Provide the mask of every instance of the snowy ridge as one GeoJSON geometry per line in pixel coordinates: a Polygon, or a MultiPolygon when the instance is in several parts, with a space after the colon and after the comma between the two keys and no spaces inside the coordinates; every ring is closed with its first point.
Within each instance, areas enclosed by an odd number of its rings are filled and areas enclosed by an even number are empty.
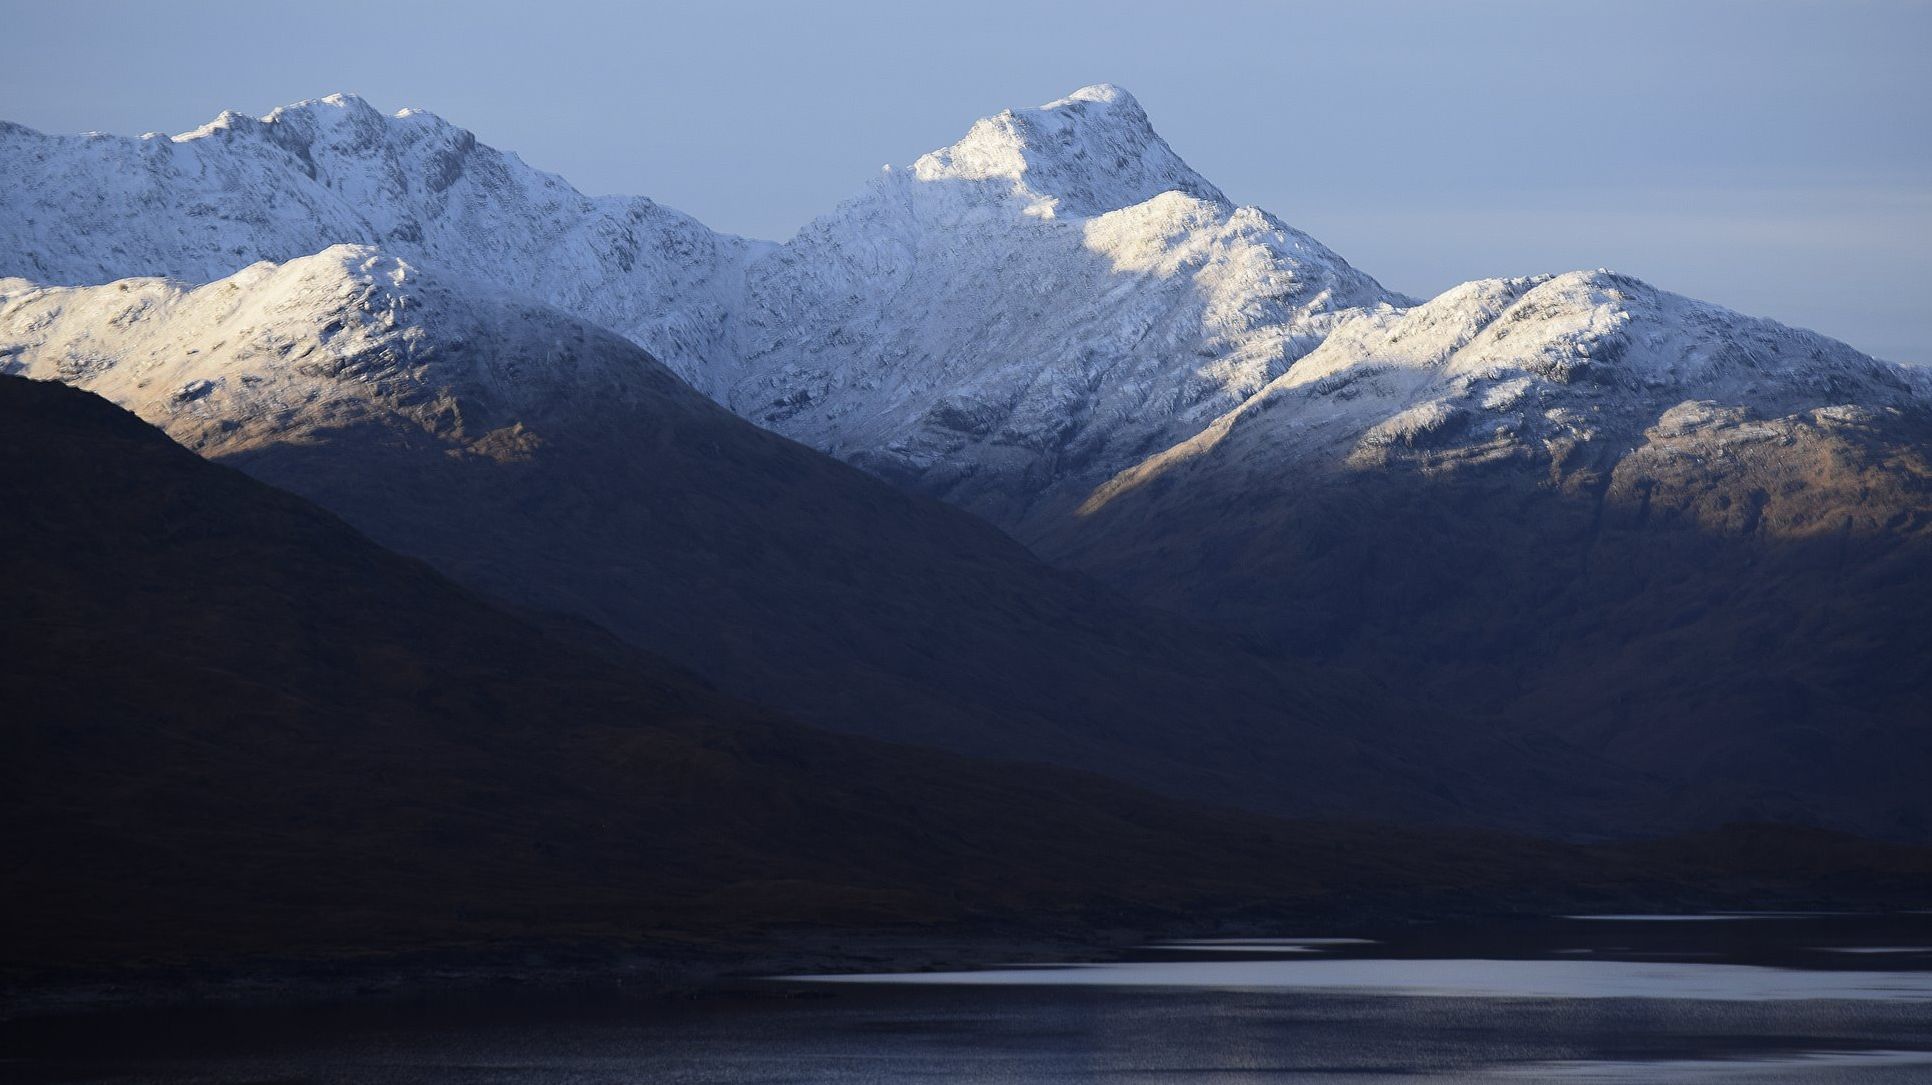
{"type": "Polygon", "coordinates": [[[1061,215],[1090,216],[1139,203],[1173,190],[1213,203],[1226,204],[1226,197],[1184,163],[1155,131],[1135,98],[1111,84],[1096,84],[1037,108],[1005,111],[975,123],[964,138],[949,147],[922,156],[910,168],[919,182],[1000,182],[1033,214],[1048,218],[1061,215]]]}
{"type": "Polygon", "coordinates": [[[627,341],[542,304],[483,292],[468,280],[435,276],[369,246],[338,246],[283,264],[259,263],[200,287],[160,278],[132,279],[97,287],[39,287],[18,279],[0,280],[0,372],[71,383],[117,402],[206,456],[224,455],[263,442],[300,440],[300,434],[368,423],[391,427],[396,420],[453,449],[504,458],[542,437],[545,420],[571,426],[601,404],[631,402],[647,394],[690,393],[627,341]]]}
{"type": "Polygon", "coordinates": [[[1422,305],[1364,316],[1346,323],[1288,373],[1193,437],[1124,472],[1092,494],[1080,511],[1089,514],[1150,481],[1189,466],[1258,477],[1292,463],[1299,469],[1413,469],[1428,473],[1450,473],[1509,464],[1541,471],[1613,463],[1651,440],[1707,431],[1717,442],[1761,440],[1769,431],[1750,423],[1804,416],[1829,425],[1932,409],[1924,376],[1822,336],[1655,289],[1636,278],[1600,271],[1465,283],[1422,305]]]}
{"type": "Polygon", "coordinates": [[[724,359],[727,313],[740,288],[743,265],[770,246],[713,232],[689,217],[642,198],[584,196],[561,179],[478,142],[473,134],[417,109],[385,115],[354,95],[334,95],[279,108],[260,120],[230,111],[196,131],[173,137],[47,136],[16,125],[0,127],[0,273],[52,284],[88,284],[153,274],[195,282],[210,282],[260,260],[285,262],[337,244],[376,244],[401,258],[548,302],[627,335],[691,378],[724,359]]]}

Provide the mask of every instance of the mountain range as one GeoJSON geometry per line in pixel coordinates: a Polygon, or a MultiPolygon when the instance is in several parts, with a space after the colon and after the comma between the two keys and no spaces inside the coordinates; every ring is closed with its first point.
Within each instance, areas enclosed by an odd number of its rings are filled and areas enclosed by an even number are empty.
{"type": "Polygon", "coordinates": [[[1751,819],[1932,840],[1932,635],[1923,617],[1932,601],[1932,379],[1823,337],[1675,295],[1607,270],[1469,282],[1428,301],[1401,296],[1264,210],[1239,206],[1185,165],[1126,91],[1103,85],[980,121],[959,141],[885,174],[781,245],[722,234],[645,198],[587,196],[431,114],[333,96],[176,135],[58,137],[0,124],[0,372],[62,381],[119,403],[190,450],[310,502],[601,666],[686,668],[719,694],[823,730],[1093,773],[1167,796],[1272,815],[1465,825],[1569,837],[1677,831],[1751,819]]]}

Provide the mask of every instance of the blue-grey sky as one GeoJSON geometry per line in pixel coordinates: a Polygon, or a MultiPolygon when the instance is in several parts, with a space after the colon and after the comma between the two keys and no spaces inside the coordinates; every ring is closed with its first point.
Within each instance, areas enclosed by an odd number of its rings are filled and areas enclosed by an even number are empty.
{"type": "Polygon", "coordinates": [[[778,239],[860,187],[879,168],[952,141],[979,115],[1049,100],[1088,82],[1112,81],[1134,91],[1176,151],[1238,201],[1261,205],[1320,238],[1394,288],[1425,296],[1467,278],[1608,265],[1682,292],[1824,331],[1886,358],[1932,361],[1932,78],[1932,4],[1905,0],[1687,0],[1255,3],[1169,2],[706,2],[675,6],[484,0],[449,5],[345,0],[302,4],[0,1],[0,116],[48,131],[183,132],[231,107],[258,114],[289,101],[349,89],[382,108],[425,107],[591,192],[645,193],[724,229],[778,239]]]}

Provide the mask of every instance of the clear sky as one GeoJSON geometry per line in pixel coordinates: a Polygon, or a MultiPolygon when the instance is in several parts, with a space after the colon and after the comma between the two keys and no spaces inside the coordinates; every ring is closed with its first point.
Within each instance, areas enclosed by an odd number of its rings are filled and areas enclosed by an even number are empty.
{"type": "Polygon", "coordinates": [[[230,107],[258,114],[286,102],[349,89],[384,109],[427,108],[591,192],[645,193],[722,229],[779,239],[858,188],[879,168],[953,141],[976,117],[1109,80],[1133,91],[1177,152],[1237,201],[1258,204],[1317,236],[1393,288],[1425,296],[1467,278],[1606,266],[1736,308],[1819,329],[1886,358],[1932,363],[1932,62],[1932,3],[1897,0],[1676,0],[1254,3],[860,2],[629,4],[316,0],[299,4],[0,0],[0,117],[50,131],[183,132],[230,107]]]}

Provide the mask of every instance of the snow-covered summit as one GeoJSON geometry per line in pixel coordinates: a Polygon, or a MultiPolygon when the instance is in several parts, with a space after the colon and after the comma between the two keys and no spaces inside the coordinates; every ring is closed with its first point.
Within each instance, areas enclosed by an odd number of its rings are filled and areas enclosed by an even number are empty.
{"type": "Polygon", "coordinates": [[[275,108],[261,120],[267,124],[293,124],[303,121],[324,126],[345,123],[367,130],[373,130],[390,117],[400,118],[412,115],[433,116],[411,107],[386,115],[365,100],[361,95],[351,92],[336,92],[314,99],[307,99],[275,108]]]}
{"type": "Polygon", "coordinates": [[[179,143],[244,134],[273,133],[279,142],[291,147],[314,141],[318,133],[341,127],[363,133],[366,138],[378,139],[387,122],[420,111],[404,110],[385,115],[356,93],[338,92],[318,98],[304,100],[277,107],[264,116],[255,117],[237,110],[225,110],[210,122],[190,131],[163,138],[179,143]]]}
{"type": "Polygon", "coordinates": [[[261,442],[298,440],[300,434],[358,425],[411,426],[416,433],[460,451],[502,456],[518,443],[541,439],[545,420],[568,426],[604,405],[689,392],[629,342],[541,303],[492,292],[470,280],[436,273],[373,247],[343,245],[280,264],[260,262],[213,283],[194,285],[162,278],[132,279],[94,287],[42,287],[17,279],[0,280],[0,371],[73,384],[111,399],[165,429],[176,439],[209,455],[227,454],[261,442]]]}
{"type": "Polygon", "coordinates": [[[1109,84],[1095,84],[1037,108],[1008,110],[976,122],[960,142],[920,157],[910,169],[920,182],[1001,182],[1037,216],[1096,215],[1140,203],[1164,192],[1179,191],[1213,203],[1227,203],[1226,198],[1178,157],[1156,132],[1138,102],[1126,91],[1109,84]]]}
{"type": "Polygon", "coordinates": [[[963,140],[884,176],[751,268],[738,320],[738,365],[708,391],[748,418],[891,477],[914,482],[1008,523],[1045,489],[1075,478],[1091,484],[1186,435],[1255,392],[1320,342],[1342,313],[1403,302],[1320,243],[1255,208],[1237,208],[1175,156],[1128,93],[1100,84],[1035,109],[1009,110],[975,123],[963,140]]]}

